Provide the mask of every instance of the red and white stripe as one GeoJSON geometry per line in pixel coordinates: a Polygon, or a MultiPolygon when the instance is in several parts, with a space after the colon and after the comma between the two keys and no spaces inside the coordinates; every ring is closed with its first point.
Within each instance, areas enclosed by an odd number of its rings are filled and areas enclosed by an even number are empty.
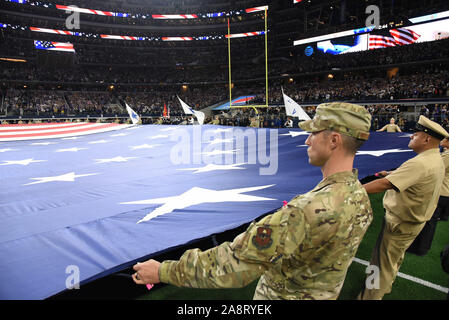
{"type": "Polygon", "coordinates": [[[194,14],[184,14],[178,15],[179,14],[175,15],[152,15],[152,18],[155,19],[194,19],[198,18],[198,16],[194,14]]]}
{"type": "Polygon", "coordinates": [[[390,30],[390,33],[393,37],[397,44],[402,45],[406,45],[414,43],[419,39],[420,35],[409,29],[405,28],[400,28],[398,29],[394,29],[390,30]]]}
{"type": "Polygon", "coordinates": [[[193,37],[162,37],[162,40],[165,41],[189,41],[193,40],[193,37]]]}
{"type": "Polygon", "coordinates": [[[50,42],[54,45],[55,48],[49,49],[47,50],[60,51],[71,52],[75,52],[74,45],[71,43],[54,42],[50,42]]]}
{"type": "Polygon", "coordinates": [[[30,27],[30,30],[36,32],[50,33],[62,35],[74,35],[74,33],[70,31],[68,31],[53,29],[42,28],[34,27],[30,27]]]}
{"type": "Polygon", "coordinates": [[[258,31],[256,32],[241,33],[235,34],[225,35],[226,38],[235,38],[248,37],[260,35],[265,33],[262,31],[258,31]]]}
{"type": "Polygon", "coordinates": [[[376,49],[396,46],[396,42],[394,38],[383,36],[373,35],[369,35],[368,40],[368,49],[371,50],[376,49]]]}
{"type": "Polygon", "coordinates": [[[248,96],[250,97],[246,97],[242,98],[232,101],[233,106],[234,105],[240,103],[244,103],[251,100],[255,99],[255,96],[248,96]]]}
{"type": "Polygon", "coordinates": [[[130,36],[112,35],[105,35],[101,34],[100,37],[104,39],[108,39],[123,40],[138,40],[138,37],[130,36]]]}
{"type": "Polygon", "coordinates": [[[10,125],[0,125],[0,141],[36,140],[39,139],[60,138],[77,136],[123,129],[132,126],[127,124],[105,123],[44,123],[40,124],[10,125]]]}
{"type": "Polygon", "coordinates": [[[245,12],[248,13],[252,13],[261,11],[268,10],[268,5],[264,6],[255,7],[246,9],[245,8],[245,12]]]}
{"type": "Polygon", "coordinates": [[[302,0],[293,0],[293,2],[294,4],[302,2],[302,0]]]}
{"type": "Polygon", "coordinates": [[[98,10],[89,9],[83,8],[79,8],[75,6],[57,5],[56,4],[56,8],[62,10],[68,10],[68,11],[84,13],[91,14],[107,16],[115,16],[115,13],[113,12],[98,10]]]}

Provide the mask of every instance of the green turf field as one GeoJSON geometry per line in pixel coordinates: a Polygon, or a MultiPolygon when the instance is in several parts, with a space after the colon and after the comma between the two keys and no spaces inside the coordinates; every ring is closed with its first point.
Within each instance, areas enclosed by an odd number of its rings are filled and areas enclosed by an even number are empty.
{"type": "MultiPolygon", "coordinates": [[[[449,275],[442,270],[440,262],[440,252],[449,242],[449,221],[439,221],[431,249],[426,256],[422,257],[407,253],[402,266],[400,272],[445,288],[449,288],[449,275]]],[[[136,299],[145,300],[245,300],[252,299],[257,280],[246,287],[239,289],[196,289],[180,288],[169,285],[157,285],[150,291],[137,296],[136,299]]],[[[442,300],[446,299],[447,294],[443,292],[398,276],[394,284],[391,294],[385,296],[383,300],[442,300]]],[[[356,257],[366,261],[370,260],[371,251],[375,243],[382,224],[383,213],[382,200],[383,194],[370,195],[371,202],[374,212],[374,219],[365,236],[360,246],[356,257]]],[[[365,280],[365,266],[354,261],[348,271],[345,283],[340,294],[339,300],[351,300],[356,298],[365,280]]]]}

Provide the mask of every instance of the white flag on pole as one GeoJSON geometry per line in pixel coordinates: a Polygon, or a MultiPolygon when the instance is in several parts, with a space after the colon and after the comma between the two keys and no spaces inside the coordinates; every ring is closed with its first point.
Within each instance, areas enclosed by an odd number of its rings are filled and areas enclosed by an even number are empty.
{"type": "Polygon", "coordinates": [[[286,113],[287,116],[296,117],[300,118],[298,119],[301,120],[309,120],[311,119],[307,113],[302,109],[302,107],[284,93],[283,89],[281,88],[283,96],[286,113]]]}
{"type": "Polygon", "coordinates": [[[130,108],[126,102],[125,101],[126,108],[129,115],[133,124],[137,124],[140,120],[140,118],[136,112],[131,108],[130,108]]]}
{"type": "Polygon", "coordinates": [[[177,96],[179,100],[185,114],[190,115],[195,115],[199,124],[202,125],[204,122],[205,115],[203,112],[194,110],[190,107],[183,101],[177,96]]]}

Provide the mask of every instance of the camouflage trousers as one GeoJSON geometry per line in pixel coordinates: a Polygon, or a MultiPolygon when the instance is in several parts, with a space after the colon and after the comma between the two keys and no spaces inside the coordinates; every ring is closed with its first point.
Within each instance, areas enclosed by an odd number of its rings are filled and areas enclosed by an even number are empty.
{"type": "Polygon", "coordinates": [[[376,265],[379,269],[379,289],[372,289],[364,288],[358,298],[364,300],[381,300],[385,294],[390,293],[394,282],[407,250],[425,225],[425,223],[417,223],[405,222],[393,215],[386,212],[382,228],[371,256],[370,265],[376,265]]]}

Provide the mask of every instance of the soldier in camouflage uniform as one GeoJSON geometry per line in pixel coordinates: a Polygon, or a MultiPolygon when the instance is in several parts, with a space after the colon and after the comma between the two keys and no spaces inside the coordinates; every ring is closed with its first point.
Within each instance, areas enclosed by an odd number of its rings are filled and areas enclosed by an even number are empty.
{"type": "Polygon", "coordinates": [[[307,139],[309,162],[322,168],[323,180],[310,192],[293,198],[287,205],[257,222],[253,222],[246,231],[235,238],[233,242],[225,242],[218,246],[205,251],[194,249],[186,251],[178,261],[165,261],[160,263],[152,259],[135,265],[133,279],[138,284],[163,282],[179,286],[199,288],[220,288],[243,287],[260,277],[253,299],[337,299],[343,284],[349,266],[366,231],[372,220],[372,210],[368,196],[357,177],[357,170],[353,169],[353,161],[357,148],[368,139],[371,117],[364,107],[345,103],[326,103],[318,106],[314,119],[300,123],[301,128],[312,133],[307,139]]]}

